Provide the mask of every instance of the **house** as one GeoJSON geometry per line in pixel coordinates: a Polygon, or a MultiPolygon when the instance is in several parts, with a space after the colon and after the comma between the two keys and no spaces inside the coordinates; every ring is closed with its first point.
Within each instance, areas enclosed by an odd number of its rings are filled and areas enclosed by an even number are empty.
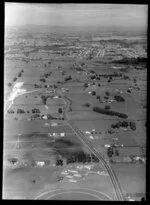
{"type": "Polygon", "coordinates": [[[55,99],[56,99],[59,97],[57,96],[52,97],[55,99]]]}
{"type": "Polygon", "coordinates": [[[84,166],[85,168],[91,170],[89,169],[93,168],[93,165],[86,165],[84,166]]]}
{"type": "Polygon", "coordinates": [[[54,138],[55,137],[58,137],[60,135],[57,133],[53,133],[54,138]]]}
{"type": "Polygon", "coordinates": [[[86,134],[92,134],[90,133],[92,132],[88,131],[83,132],[86,134]]]}
{"type": "Polygon", "coordinates": [[[109,144],[105,144],[104,147],[108,148],[111,147],[109,144]]]}
{"type": "Polygon", "coordinates": [[[74,170],[68,170],[69,172],[78,173],[78,171],[74,170]]]}
{"type": "Polygon", "coordinates": [[[45,115],[43,117],[41,117],[45,120],[49,118],[45,115]]]}
{"type": "Polygon", "coordinates": [[[55,123],[52,123],[51,126],[57,126],[59,124],[55,123]]]}
{"type": "Polygon", "coordinates": [[[77,183],[77,181],[75,180],[71,180],[71,179],[68,181],[77,183]]]}
{"type": "Polygon", "coordinates": [[[36,162],[36,165],[40,167],[44,166],[45,164],[45,162],[43,161],[40,161],[36,162]]]}
{"type": "Polygon", "coordinates": [[[65,136],[65,133],[60,133],[60,136],[63,137],[65,136]]]}

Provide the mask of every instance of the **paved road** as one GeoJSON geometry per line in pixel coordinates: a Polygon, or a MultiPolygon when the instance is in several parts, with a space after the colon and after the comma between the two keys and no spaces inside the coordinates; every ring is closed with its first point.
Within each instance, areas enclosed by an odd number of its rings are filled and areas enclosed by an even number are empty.
{"type": "Polygon", "coordinates": [[[117,179],[115,175],[115,174],[111,168],[107,163],[105,160],[98,151],[94,149],[90,142],[84,135],[81,131],[77,130],[79,129],[73,125],[74,124],[68,121],[67,123],[72,130],[73,130],[83,143],[87,145],[87,146],[97,157],[101,163],[105,168],[107,171],[109,175],[113,186],[115,190],[116,196],[119,201],[124,201],[124,198],[122,193],[121,188],[117,179]]]}
{"type": "MultiPolygon", "coordinates": [[[[84,135],[77,127],[73,125],[74,124],[67,119],[67,114],[64,114],[64,115],[66,119],[66,121],[68,125],[85,145],[90,149],[88,150],[91,150],[94,155],[97,156],[97,157],[103,166],[107,171],[109,175],[113,186],[115,191],[116,197],[116,199],[120,201],[124,201],[125,200],[123,196],[122,191],[117,178],[115,174],[109,165],[97,150],[93,148],[92,144],[90,142],[84,135]]],[[[70,104],[66,98],[65,96],[63,99],[66,100],[66,104],[64,112],[66,113],[67,110],[70,104]]]]}
{"type": "MultiPolygon", "coordinates": [[[[109,201],[113,199],[111,198],[106,194],[102,192],[98,191],[94,189],[82,188],[78,188],[80,189],[70,189],[72,190],[68,189],[64,190],[65,189],[58,189],[54,190],[46,191],[38,195],[35,199],[52,199],[57,196],[57,198],[60,194],[61,195],[65,196],[66,193],[66,198],[70,197],[69,198],[69,200],[71,199],[72,201],[72,197],[73,195],[71,194],[76,194],[76,196],[74,196],[75,200],[81,200],[77,198],[78,197],[80,196],[78,195],[82,195],[80,197],[83,199],[86,200],[86,197],[88,198],[89,200],[91,199],[92,200],[98,200],[109,201]],[[89,199],[89,196],[90,196],[90,199],[89,199]],[[85,196],[83,195],[87,195],[85,196]]],[[[66,200],[64,197],[62,198],[66,200]]]]}

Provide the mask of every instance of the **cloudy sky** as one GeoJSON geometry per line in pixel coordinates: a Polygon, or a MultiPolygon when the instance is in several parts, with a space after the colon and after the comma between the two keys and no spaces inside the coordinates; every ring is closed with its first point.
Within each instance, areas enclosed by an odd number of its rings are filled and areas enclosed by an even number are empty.
{"type": "Polygon", "coordinates": [[[147,5],[117,4],[40,4],[18,3],[5,3],[5,25],[20,25],[31,24],[40,25],[71,26],[127,26],[142,27],[147,25],[147,14],[148,10],[147,5]]]}

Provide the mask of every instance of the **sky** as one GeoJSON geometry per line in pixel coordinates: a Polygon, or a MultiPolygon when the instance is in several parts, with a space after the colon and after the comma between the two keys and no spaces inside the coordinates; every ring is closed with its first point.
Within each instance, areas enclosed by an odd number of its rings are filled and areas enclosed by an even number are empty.
{"type": "Polygon", "coordinates": [[[5,25],[15,26],[22,25],[31,24],[38,25],[61,26],[115,26],[146,27],[147,25],[148,5],[124,4],[44,4],[22,3],[10,3],[6,2],[5,5],[5,25]]]}

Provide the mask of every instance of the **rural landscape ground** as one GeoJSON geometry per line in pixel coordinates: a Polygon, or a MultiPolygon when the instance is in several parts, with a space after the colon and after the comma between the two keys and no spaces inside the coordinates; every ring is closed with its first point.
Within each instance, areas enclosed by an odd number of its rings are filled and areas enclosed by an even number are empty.
{"type": "Polygon", "coordinates": [[[3,179],[3,199],[32,199],[67,200],[108,200],[130,201],[135,200],[140,201],[146,194],[145,186],[146,182],[146,121],[147,65],[147,40],[145,34],[123,32],[113,33],[99,32],[94,30],[89,32],[61,28],[29,27],[5,27],[4,89],[4,124],[3,179]]]}

